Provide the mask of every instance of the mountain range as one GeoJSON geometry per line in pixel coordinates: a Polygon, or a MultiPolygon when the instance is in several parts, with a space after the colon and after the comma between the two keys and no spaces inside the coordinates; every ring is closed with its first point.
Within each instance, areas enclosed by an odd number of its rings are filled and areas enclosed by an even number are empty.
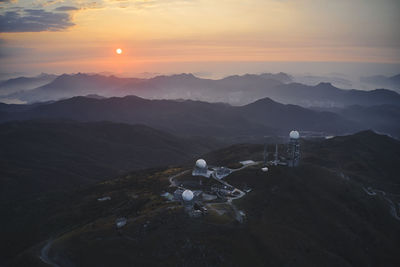
{"type": "Polygon", "coordinates": [[[223,138],[234,138],[282,134],[286,136],[288,131],[292,129],[300,129],[304,131],[324,132],[331,134],[336,134],[350,132],[362,129],[362,126],[335,113],[315,111],[298,106],[280,104],[268,98],[261,99],[253,103],[242,106],[235,106],[219,103],[211,103],[187,100],[183,101],[171,100],[150,100],[132,96],[128,96],[120,98],[115,97],[102,99],[87,97],[76,97],[55,102],[29,105],[0,105],[0,121],[36,119],[56,119],[61,118],[85,122],[90,121],[109,121],[133,124],[142,124],[178,135],[185,136],[209,136],[223,138]]]}
{"type": "Polygon", "coordinates": [[[289,130],[298,129],[304,132],[316,132],[327,135],[332,135],[348,133],[369,129],[388,134],[398,138],[400,136],[399,123],[400,106],[387,104],[370,106],[352,105],[342,108],[333,107],[329,108],[316,108],[308,109],[295,105],[278,103],[269,98],[264,98],[243,106],[233,106],[221,103],[211,103],[188,100],[151,100],[133,96],[106,98],[93,95],[84,97],[78,97],[52,102],[47,102],[23,105],[0,104],[0,122],[15,120],[46,119],[66,119],[84,122],[93,121],[108,121],[132,124],[144,124],[176,135],[187,136],[208,136],[229,139],[233,142],[238,143],[237,138],[249,141],[253,137],[257,139],[265,135],[286,135],[289,130]]]}

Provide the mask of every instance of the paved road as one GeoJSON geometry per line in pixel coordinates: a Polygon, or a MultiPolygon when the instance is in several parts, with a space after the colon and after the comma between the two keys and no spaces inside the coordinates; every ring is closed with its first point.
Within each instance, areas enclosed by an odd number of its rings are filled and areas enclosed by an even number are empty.
{"type": "Polygon", "coordinates": [[[49,251],[53,243],[53,239],[49,239],[51,240],[48,240],[44,247],[41,249],[41,253],[39,258],[45,263],[54,267],[60,267],[60,265],[59,265],[52,260],[49,256],[49,251]]]}
{"type": "MultiPolygon", "coordinates": [[[[399,211],[400,205],[398,203],[399,207],[395,207],[397,206],[396,205],[391,199],[387,197],[387,193],[381,190],[373,189],[369,187],[370,188],[367,188],[363,187],[363,189],[368,195],[373,196],[379,194],[388,202],[390,208],[390,212],[391,214],[395,219],[400,221],[400,209],[399,211]]],[[[391,195],[395,195],[397,194],[392,194],[388,193],[391,195]]]]}
{"type": "Polygon", "coordinates": [[[183,171],[170,177],[169,178],[170,186],[168,187],[176,187],[184,190],[186,189],[178,185],[174,179],[183,175],[189,172],[190,172],[190,170],[186,170],[184,171],[183,171]]]}

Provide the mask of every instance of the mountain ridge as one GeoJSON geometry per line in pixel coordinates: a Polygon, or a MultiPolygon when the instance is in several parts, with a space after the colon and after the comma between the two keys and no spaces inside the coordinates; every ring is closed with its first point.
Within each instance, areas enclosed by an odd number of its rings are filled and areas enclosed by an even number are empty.
{"type": "Polygon", "coordinates": [[[84,97],[76,97],[51,103],[36,106],[29,110],[22,112],[8,112],[3,108],[4,114],[0,116],[0,121],[14,120],[63,118],[81,121],[102,121],[106,120],[134,124],[143,124],[179,135],[198,135],[219,137],[262,136],[269,134],[285,133],[294,127],[307,131],[313,131],[337,133],[349,132],[359,129],[355,122],[351,122],[334,113],[314,111],[297,106],[278,103],[269,98],[259,100],[254,103],[238,107],[219,103],[211,103],[199,101],[150,100],[135,96],[126,96],[101,99],[96,99],[84,97]]]}

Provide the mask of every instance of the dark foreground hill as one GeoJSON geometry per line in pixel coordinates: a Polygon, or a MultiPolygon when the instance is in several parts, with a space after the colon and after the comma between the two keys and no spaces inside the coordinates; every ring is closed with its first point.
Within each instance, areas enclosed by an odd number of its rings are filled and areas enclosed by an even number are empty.
{"type": "Polygon", "coordinates": [[[1,201],[7,201],[17,196],[22,199],[39,193],[69,189],[77,186],[100,181],[106,178],[133,170],[179,163],[205,152],[215,148],[216,143],[209,140],[200,139],[194,140],[179,138],[143,125],[130,125],[107,122],[83,123],[68,121],[25,121],[0,124],[0,189],[1,201]]]}
{"type": "MultiPolygon", "coordinates": [[[[168,177],[190,167],[143,170],[116,179],[50,199],[37,200],[32,206],[40,215],[34,215],[41,224],[37,231],[37,245],[25,246],[26,250],[13,258],[8,264],[16,266],[46,266],[41,259],[62,266],[267,266],[398,266],[400,262],[398,251],[400,247],[399,195],[400,143],[390,138],[370,132],[363,132],[355,135],[339,137],[327,140],[304,140],[301,144],[303,155],[302,164],[297,168],[289,168],[282,166],[270,167],[270,171],[264,174],[257,165],[234,173],[226,178],[229,183],[239,188],[249,187],[253,190],[232,204],[246,213],[246,220],[242,223],[237,222],[229,213],[211,213],[199,218],[189,218],[178,203],[165,201],[159,194],[169,188],[168,177]],[[128,224],[119,231],[115,229],[115,219],[122,216],[128,217],[128,224]],[[95,201],[99,196],[111,196],[111,200],[107,202],[95,201]],[[51,237],[50,242],[39,242],[51,237]]],[[[263,145],[237,145],[205,155],[205,159],[211,164],[236,165],[238,160],[262,160],[263,145]]],[[[25,236],[20,233],[13,236],[14,245],[24,241],[25,236]]]]}
{"type": "Polygon", "coordinates": [[[142,169],[158,166],[163,166],[185,162],[203,153],[216,148],[220,145],[211,139],[191,139],[179,138],[170,134],[142,125],[132,125],[103,122],[82,123],[70,121],[16,121],[0,124],[0,212],[2,220],[1,225],[3,229],[0,235],[2,239],[1,243],[6,246],[1,254],[0,264],[13,251],[28,245],[42,235],[40,228],[44,218],[45,222],[50,210],[56,214],[62,210],[62,206],[58,206],[59,197],[74,189],[101,181],[108,178],[137,169],[142,169]],[[19,233],[23,235],[23,240],[14,238],[19,233]],[[48,202],[53,196],[57,196],[54,203],[48,202]]]}

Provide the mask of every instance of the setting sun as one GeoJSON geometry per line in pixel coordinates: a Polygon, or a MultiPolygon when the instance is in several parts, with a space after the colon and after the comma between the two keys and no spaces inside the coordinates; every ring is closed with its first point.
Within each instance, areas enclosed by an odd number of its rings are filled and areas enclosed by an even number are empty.
{"type": "Polygon", "coordinates": [[[116,48],[116,53],[118,54],[122,54],[122,49],[118,48],[117,50],[116,48]]]}

